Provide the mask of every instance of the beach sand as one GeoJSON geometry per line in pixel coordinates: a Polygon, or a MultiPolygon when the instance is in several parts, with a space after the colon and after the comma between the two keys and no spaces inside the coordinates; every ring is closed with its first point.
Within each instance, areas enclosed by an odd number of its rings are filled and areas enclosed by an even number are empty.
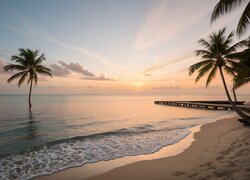
{"type": "MultiPolygon", "coordinates": [[[[169,157],[157,159],[157,157],[152,160],[143,160],[143,157],[140,161],[118,167],[99,175],[91,176],[88,180],[146,180],[191,179],[233,179],[246,180],[250,179],[250,127],[245,127],[234,118],[221,120],[208,124],[202,126],[200,131],[195,133],[193,136],[196,141],[190,142],[191,140],[185,140],[192,144],[181,153],[177,155],[169,157]]],[[[84,165],[83,167],[73,168],[60,172],[50,176],[39,177],[38,179],[84,179],[84,175],[81,177],[81,169],[84,170],[84,165]]],[[[105,167],[110,161],[105,162],[100,162],[100,166],[105,167]]],[[[176,147],[178,146],[174,145],[172,146],[176,147]]]]}

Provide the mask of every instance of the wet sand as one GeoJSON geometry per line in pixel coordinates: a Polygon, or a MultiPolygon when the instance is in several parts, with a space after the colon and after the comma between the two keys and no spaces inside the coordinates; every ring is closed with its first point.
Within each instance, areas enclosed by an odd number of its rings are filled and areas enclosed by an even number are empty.
{"type": "Polygon", "coordinates": [[[121,158],[114,160],[104,161],[75,168],[71,168],[61,172],[59,172],[49,176],[45,176],[38,178],[43,180],[50,179],[77,179],[102,180],[144,180],[189,179],[238,179],[245,180],[250,179],[250,127],[245,127],[234,118],[230,118],[203,125],[199,131],[200,127],[197,127],[192,130],[194,132],[180,142],[165,148],[151,155],[142,155],[138,156],[121,158]]]}

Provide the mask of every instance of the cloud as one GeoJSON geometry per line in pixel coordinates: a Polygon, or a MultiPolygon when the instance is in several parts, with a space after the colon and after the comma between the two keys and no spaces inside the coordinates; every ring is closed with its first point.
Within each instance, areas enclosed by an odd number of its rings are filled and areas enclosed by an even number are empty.
{"type": "Polygon", "coordinates": [[[52,75],[62,77],[66,77],[72,74],[72,72],[78,73],[84,76],[80,79],[87,80],[105,81],[114,81],[114,79],[105,77],[104,75],[97,76],[93,73],[88,70],[84,69],[79,63],[75,63],[71,62],[70,63],[66,63],[62,61],[58,61],[58,64],[51,64],[50,66],[52,73],[52,75]]]}
{"type": "Polygon", "coordinates": [[[84,76],[93,77],[95,76],[93,73],[87,70],[83,69],[83,68],[80,64],[76,63],[72,63],[72,62],[68,64],[62,61],[58,61],[58,62],[61,66],[70,70],[74,72],[80,73],[84,75],[84,76]]]}
{"type": "MultiPolygon", "coordinates": [[[[62,61],[58,61],[58,64],[51,64],[50,67],[51,71],[53,76],[64,77],[66,77],[72,74],[72,72],[75,72],[84,75],[82,76],[85,76],[80,79],[86,80],[105,81],[114,81],[114,79],[105,77],[104,75],[97,76],[93,73],[83,68],[79,63],[75,63],[71,62],[70,63],[66,63],[62,61]]],[[[3,71],[3,67],[6,63],[4,61],[0,60],[0,74],[12,74],[9,72],[5,72],[3,71]]],[[[43,81],[48,81],[47,79],[43,78],[38,78],[41,79],[43,81]]]]}
{"type": "Polygon", "coordinates": [[[70,75],[71,73],[68,68],[62,67],[56,64],[51,64],[50,67],[53,75],[56,76],[60,76],[64,77],[70,75]]]}
{"type": "Polygon", "coordinates": [[[163,58],[165,62],[157,63],[143,70],[144,75],[145,74],[149,74],[151,72],[161,69],[165,68],[167,66],[173,65],[173,64],[181,62],[194,57],[194,54],[192,53],[187,53],[179,57],[172,59],[169,60],[166,58],[165,57],[163,58]]]}
{"type": "Polygon", "coordinates": [[[45,40],[53,44],[58,45],[65,48],[69,50],[78,52],[93,59],[94,59],[107,66],[122,69],[126,69],[126,67],[112,63],[110,59],[102,55],[94,50],[91,50],[87,48],[65,43],[58,40],[50,35],[49,35],[37,24],[29,18],[23,15],[16,10],[15,9],[11,9],[11,16],[18,20],[19,27],[14,27],[11,25],[6,25],[6,27],[10,29],[10,30],[18,33],[28,38],[32,38],[37,39],[37,38],[45,40]]]}
{"type": "Polygon", "coordinates": [[[111,78],[107,78],[103,75],[102,75],[98,77],[85,77],[81,79],[85,80],[89,80],[102,81],[115,81],[115,80],[111,78]]]}
{"type": "Polygon", "coordinates": [[[89,57],[97,60],[103,64],[107,66],[113,67],[125,70],[127,68],[124,66],[118,65],[110,62],[110,60],[99,53],[97,52],[96,51],[81,47],[67,44],[54,39],[55,38],[48,38],[48,41],[55,44],[59,45],[67,49],[75,51],[80,53],[89,57]]]}
{"type": "Polygon", "coordinates": [[[142,50],[162,43],[176,36],[180,33],[186,30],[192,26],[200,21],[202,17],[204,17],[210,14],[213,7],[217,0],[208,1],[194,0],[189,0],[188,3],[184,0],[171,0],[165,1],[167,0],[162,0],[160,1],[155,1],[155,5],[151,10],[146,17],[140,30],[139,31],[134,43],[134,48],[138,50],[142,50]]]}
{"type": "Polygon", "coordinates": [[[38,26],[39,25],[33,22],[33,21],[21,14],[19,12],[12,8],[11,11],[14,12],[12,13],[16,15],[27,22],[33,25],[34,26],[40,27],[38,26]]]}
{"type": "Polygon", "coordinates": [[[152,75],[148,73],[144,73],[144,76],[150,76],[152,75]]]}

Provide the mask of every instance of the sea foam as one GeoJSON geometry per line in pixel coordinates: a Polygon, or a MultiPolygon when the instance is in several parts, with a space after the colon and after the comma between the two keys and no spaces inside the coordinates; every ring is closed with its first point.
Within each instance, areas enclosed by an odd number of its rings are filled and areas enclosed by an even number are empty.
{"type": "Polygon", "coordinates": [[[132,131],[126,129],[122,129],[118,131],[82,137],[72,138],[74,139],[65,140],[52,144],[47,145],[15,155],[11,155],[0,159],[0,177],[3,179],[29,179],[43,175],[48,175],[61,170],[71,167],[80,166],[89,163],[105,160],[109,160],[121,157],[143,154],[148,154],[157,151],[163,147],[177,142],[187,136],[190,132],[189,127],[185,127],[174,129],[151,130],[149,125],[144,127],[138,127],[132,131]]]}

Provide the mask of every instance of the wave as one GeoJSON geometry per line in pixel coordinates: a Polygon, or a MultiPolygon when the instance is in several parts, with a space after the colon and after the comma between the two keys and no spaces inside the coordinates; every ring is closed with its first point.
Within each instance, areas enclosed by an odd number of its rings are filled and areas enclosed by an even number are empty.
{"type": "Polygon", "coordinates": [[[73,137],[75,138],[61,140],[49,143],[41,147],[37,148],[14,155],[15,154],[0,159],[0,176],[4,179],[30,179],[38,176],[51,174],[58,171],[73,167],[104,160],[109,160],[121,157],[152,153],[157,151],[163,147],[177,142],[187,136],[190,132],[189,128],[164,129],[160,130],[154,130],[152,125],[147,125],[143,126],[139,126],[131,129],[120,129],[120,130],[87,136],[73,137]]]}
{"type": "Polygon", "coordinates": [[[224,117],[233,116],[229,113],[224,113],[219,116],[200,117],[169,119],[150,125],[146,124],[129,128],[124,128],[113,131],[83,136],[81,136],[49,142],[42,146],[36,147],[27,151],[0,158],[0,177],[3,179],[30,179],[38,176],[47,175],[72,167],[81,166],[88,163],[92,163],[105,160],[109,160],[126,156],[130,156],[153,153],[164,147],[175,143],[186,137],[191,132],[190,128],[196,125],[206,123],[210,121],[224,117]],[[172,119],[175,123],[171,124],[172,119]]]}

